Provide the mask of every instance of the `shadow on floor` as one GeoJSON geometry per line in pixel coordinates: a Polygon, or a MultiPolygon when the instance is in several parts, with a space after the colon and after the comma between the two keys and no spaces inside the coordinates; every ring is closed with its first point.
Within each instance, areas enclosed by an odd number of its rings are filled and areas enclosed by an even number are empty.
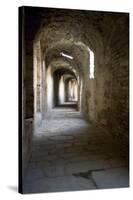
{"type": "Polygon", "coordinates": [[[65,108],[71,109],[69,108],[77,109],[77,102],[64,102],[64,104],[59,105],[54,108],[62,108],[67,109],[65,108]]]}

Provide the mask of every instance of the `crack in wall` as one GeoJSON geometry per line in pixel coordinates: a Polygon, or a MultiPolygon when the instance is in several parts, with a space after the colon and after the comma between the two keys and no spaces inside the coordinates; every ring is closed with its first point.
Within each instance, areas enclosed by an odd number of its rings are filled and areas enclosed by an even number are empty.
{"type": "Polygon", "coordinates": [[[95,170],[89,170],[85,172],[73,173],[72,175],[76,177],[80,177],[91,180],[94,185],[96,188],[97,190],[98,188],[98,186],[94,179],[92,175],[92,172],[100,171],[104,171],[104,169],[97,169],[95,170]]]}

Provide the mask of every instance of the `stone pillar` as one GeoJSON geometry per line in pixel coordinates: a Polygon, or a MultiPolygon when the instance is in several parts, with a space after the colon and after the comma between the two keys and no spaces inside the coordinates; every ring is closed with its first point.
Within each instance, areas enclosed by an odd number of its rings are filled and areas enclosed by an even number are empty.
{"type": "Polygon", "coordinates": [[[65,99],[65,88],[63,76],[61,76],[59,83],[59,103],[60,105],[64,103],[65,99]]]}

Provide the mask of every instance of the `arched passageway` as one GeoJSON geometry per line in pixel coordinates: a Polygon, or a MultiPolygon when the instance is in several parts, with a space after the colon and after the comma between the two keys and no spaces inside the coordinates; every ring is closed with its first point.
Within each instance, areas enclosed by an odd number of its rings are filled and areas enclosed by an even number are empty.
{"type": "Polygon", "coordinates": [[[128,187],[128,14],[124,13],[113,13],[57,9],[29,8],[25,8],[25,27],[26,25],[24,50],[25,54],[25,65],[24,72],[25,80],[23,88],[24,104],[23,114],[24,120],[24,147],[25,151],[23,155],[24,164],[23,168],[24,186],[23,192],[46,192],[61,191],[95,189],[97,188],[128,187]]]}
{"type": "Polygon", "coordinates": [[[77,80],[74,73],[70,70],[63,68],[56,70],[53,75],[54,81],[54,106],[64,105],[65,102],[66,106],[68,102],[71,103],[69,102],[73,103],[72,102],[76,104],[78,103],[78,85],[77,80]]]}

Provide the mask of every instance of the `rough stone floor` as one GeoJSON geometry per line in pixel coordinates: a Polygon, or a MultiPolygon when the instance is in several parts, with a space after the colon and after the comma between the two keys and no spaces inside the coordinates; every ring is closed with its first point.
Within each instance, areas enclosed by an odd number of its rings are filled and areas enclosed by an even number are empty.
{"type": "Polygon", "coordinates": [[[78,112],[73,109],[63,108],[53,109],[52,113],[46,118],[42,124],[38,129],[33,139],[32,152],[31,158],[29,164],[24,181],[24,193],[56,192],[67,191],[98,189],[110,188],[129,187],[128,172],[128,162],[120,149],[118,144],[114,143],[111,138],[110,135],[101,128],[97,127],[93,127],[87,122],[83,119],[79,112],[78,112]]]}

